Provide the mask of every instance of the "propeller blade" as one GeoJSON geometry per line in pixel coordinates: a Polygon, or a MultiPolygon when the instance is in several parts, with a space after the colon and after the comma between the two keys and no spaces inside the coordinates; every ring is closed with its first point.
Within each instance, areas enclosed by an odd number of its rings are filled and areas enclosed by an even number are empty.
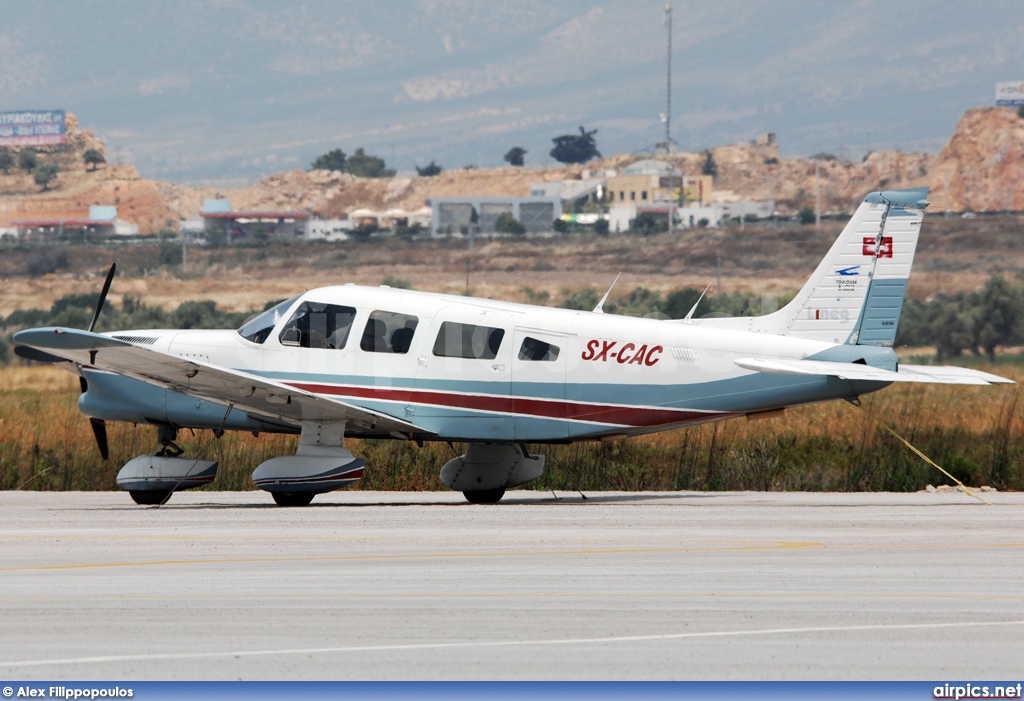
{"type": "Polygon", "coordinates": [[[112,263],[101,291],[92,320],[88,328],[88,332],[93,332],[96,326],[99,317],[103,307],[116,270],[116,263],[112,263]]]}
{"type": "Polygon", "coordinates": [[[65,359],[28,346],[16,345],[13,350],[16,355],[22,358],[33,361],[47,363],[70,362],[65,359]]]}
{"type": "Polygon", "coordinates": [[[99,450],[103,460],[107,460],[109,456],[109,450],[105,422],[103,419],[90,418],[90,422],[96,439],[99,450]]]}

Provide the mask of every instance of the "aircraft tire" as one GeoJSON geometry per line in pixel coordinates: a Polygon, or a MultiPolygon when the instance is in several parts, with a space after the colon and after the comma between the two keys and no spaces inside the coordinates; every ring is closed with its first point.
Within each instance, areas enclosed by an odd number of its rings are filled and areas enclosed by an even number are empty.
{"type": "Polygon", "coordinates": [[[475,504],[495,504],[499,502],[505,493],[505,487],[499,487],[494,489],[482,490],[464,491],[463,493],[468,502],[475,504]]]}
{"type": "Polygon", "coordinates": [[[312,492],[272,492],[273,499],[278,506],[287,507],[295,507],[308,506],[316,494],[312,492]]]}
{"type": "Polygon", "coordinates": [[[130,495],[137,505],[159,505],[165,503],[172,492],[169,490],[129,490],[130,495]]]}

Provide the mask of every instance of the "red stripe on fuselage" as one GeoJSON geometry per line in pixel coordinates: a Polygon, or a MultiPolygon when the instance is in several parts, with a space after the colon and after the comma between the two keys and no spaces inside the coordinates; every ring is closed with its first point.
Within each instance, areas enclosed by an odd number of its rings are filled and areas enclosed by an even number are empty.
{"type": "Polygon", "coordinates": [[[319,394],[400,402],[437,405],[452,408],[484,411],[629,426],[653,426],[688,422],[707,418],[714,413],[680,409],[614,406],[543,399],[462,394],[400,388],[392,388],[328,385],[315,383],[289,382],[290,386],[319,394]]]}

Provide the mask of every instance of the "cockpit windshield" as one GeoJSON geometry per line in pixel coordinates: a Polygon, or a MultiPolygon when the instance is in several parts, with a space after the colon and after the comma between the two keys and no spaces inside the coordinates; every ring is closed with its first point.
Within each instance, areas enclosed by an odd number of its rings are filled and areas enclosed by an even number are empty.
{"type": "Polygon", "coordinates": [[[262,344],[268,337],[283,315],[299,297],[297,296],[280,303],[269,309],[247,319],[237,331],[242,337],[254,343],[262,344]]]}

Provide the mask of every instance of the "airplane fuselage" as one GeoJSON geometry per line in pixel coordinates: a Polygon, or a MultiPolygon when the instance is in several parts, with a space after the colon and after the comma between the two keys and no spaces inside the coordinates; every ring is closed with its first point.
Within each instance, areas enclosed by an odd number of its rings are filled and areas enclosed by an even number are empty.
{"type": "MultiPolygon", "coordinates": [[[[394,437],[495,442],[559,442],[641,434],[808,403],[857,396],[884,387],[887,383],[751,372],[734,364],[745,357],[855,361],[894,370],[896,358],[891,348],[878,348],[700,326],[700,321],[680,322],[619,316],[403,290],[346,285],[313,290],[279,307],[269,328],[246,339],[239,330],[117,331],[106,335],[167,354],[256,375],[312,393],[401,418],[423,430],[394,437]]],[[[232,409],[225,418],[224,406],[113,374],[85,369],[90,388],[79,404],[86,415],[101,419],[168,424],[179,427],[295,432],[298,426],[232,409]]]]}

